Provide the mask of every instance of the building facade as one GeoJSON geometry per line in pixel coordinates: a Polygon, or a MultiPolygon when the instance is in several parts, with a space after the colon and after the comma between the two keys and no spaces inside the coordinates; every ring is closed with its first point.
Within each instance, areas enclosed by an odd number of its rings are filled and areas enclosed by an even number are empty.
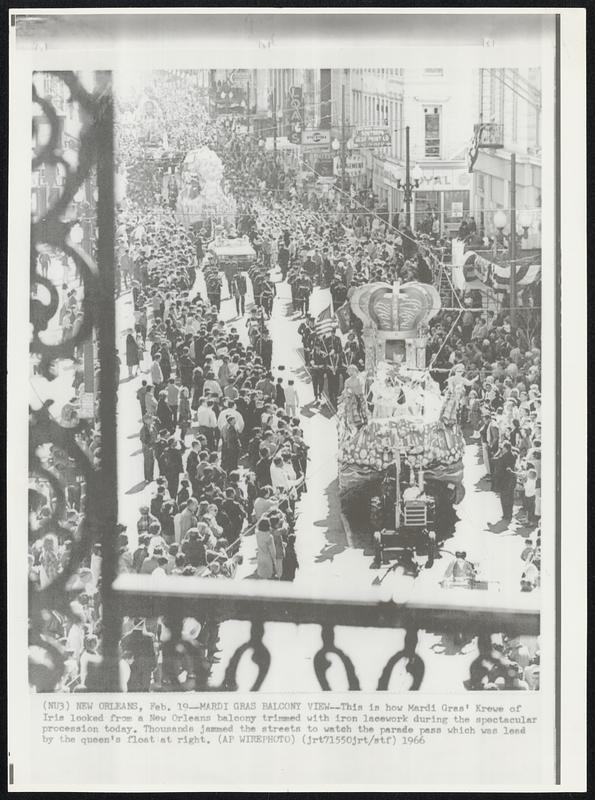
{"type": "MultiPolygon", "coordinates": [[[[406,128],[409,127],[409,151],[410,179],[413,185],[410,208],[411,224],[416,230],[431,217],[433,229],[448,235],[457,229],[461,220],[472,208],[473,178],[468,171],[465,158],[466,144],[473,126],[475,86],[472,72],[462,67],[452,66],[448,68],[411,68],[385,71],[386,94],[376,101],[382,111],[389,107],[388,121],[392,137],[392,149],[374,153],[372,175],[373,191],[387,203],[392,218],[405,222],[406,143],[406,128]]],[[[369,101],[363,93],[364,111],[369,119],[369,101]]],[[[372,118],[374,122],[380,118],[372,102],[372,118]]]]}
{"type": "Polygon", "coordinates": [[[378,204],[387,208],[392,220],[403,222],[405,207],[403,187],[406,175],[406,126],[409,130],[411,176],[417,181],[411,204],[411,223],[416,228],[431,213],[444,233],[458,228],[460,221],[472,208],[473,180],[467,169],[465,153],[475,120],[476,78],[471,71],[455,67],[446,68],[404,68],[333,70],[333,132],[342,137],[342,116],[344,112],[348,137],[347,149],[350,154],[359,154],[364,163],[362,175],[355,179],[358,188],[368,188],[374,195],[378,204]],[[372,145],[365,146],[370,131],[372,145]]]}
{"type": "Polygon", "coordinates": [[[510,153],[517,155],[516,204],[522,223],[524,247],[535,248],[540,226],[541,188],[541,106],[540,73],[538,69],[471,69],[463,64],[444,67],[331,70],[331,135],[340,142],[345,136],[347,154],[358,154],[363,165],[361,175],[351,175],[358,188],[368,188],[375,196],[378,203],[387,206],[392,220],[404,222],[406,167],[406,128],[409,127],[409,154],[412,197],[410,205],[411,223],[416,230],[431,217],[434,231],[453,236],[466,216],[473,216],[478,226],[491,236],[495,233],[494,212],[510,208],[510,153]],[[480,147],[474,164],[470,170],[469,151],[477,126],[488,122],[497,133],[497,148],[480,147]],[[384,143],[358,147],[366,130],[384,131],[384,143]]]}
{"type": "Polygon", "coordinates": [[[499,129],[501,148],[480,148],[473,169],[475,180],[474,212],[478,223],[490,237],[495,234],[494,214],[498,211],[503,211],[508,221],[504,232],[508,232],[511,202],[510,163],[511,152],[516,154],[516,190],[517,234],[522,235],[521,244],[522,249],[540,248],[541,214],[541,79],[540,69],[482,69],[478,71],[478,99],[476,104],[479,123],[491,123],[499,129]]]}
{"type": "MultiPolygon", "coordinates": [[[[69,102],[70,93],[67,87],[57,76],[46,73],[37,73],[34,77],[34,84],[39,97],[48,100],[54,107],[57,117],[58,134],[56,139],[58,148],[64,155],[65,161],[75,163],[80,145],[79,137],[82,124],[80,118],[77,104],[69,102]]],[[[43,217],[48,209],[61,194],[65,179],[65,171],[62,165],[44,164],[32,173],[32,210],[35,217],[43,217]]],[[[33,118],[35,126],[34,146],[35,150],[44,144],[50,137],[50,124],[40,105],[36,107],[33,118]]],[[[92,183],[89,178],[77,194],[76,203],[92,203],[92,183]]]]}

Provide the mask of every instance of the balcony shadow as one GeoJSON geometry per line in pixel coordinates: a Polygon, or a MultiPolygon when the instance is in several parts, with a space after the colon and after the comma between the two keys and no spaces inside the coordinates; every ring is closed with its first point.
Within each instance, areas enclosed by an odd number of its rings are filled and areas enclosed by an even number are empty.
{"type": "Polygon", "coordinates": [[[518,519],[518,515],[514,518],[517,520],[518,526],[515,531],[515,534],[528,538],[534,533],[537,527],[537,523],[529,524],[526,520],[518,519]]]}
{"type": "Polygon", "coordinates": [[[336,409],[325,402],[318,406],[318,414],[329,420],[336,416],[336,409]]]}
{"type": "MultiPolygon", "coordinates": [[[[311,377],[308,369],[304,363],[301,366],[294,370],[294,375],[304,382],[309,384],[311,381],[311,377]]],[[[297,352],[298,352],[301,356],[303,352],[301,347],[297,352]]]]}
{"type": "Polygon", "coordinates": [[[343,552],[348,546],[347,536],[342,523],[340,502],[338,490],[338,482],[336,478],[326,487],[325,494],[328,511],[325,519],[316,521],[314,525],[319,528],[325,528],[326,543],[315,559],[315,563],[320,563],[326,561],[332,561],[335,556],[343,552]]]}
{"type": "Polygon", "coordinates": [[[338,555],[346,550],[345,546],[338,544],[332,544],[324,546],[324,548],[315,559],[315,563],[321,563],[325,561],[332,561],[336,555],[338,555]]]}
{"type": "Polygon", "coordinates": [[[149,482],[143,480],[125,492],[126,495],[130,495],[135,494],[141,491],[147,486],[149,482]]]}
{"type": "Polygon", "coordinates": [[[255,579],[257,580],[261,580],[258,575],[257,571],[255,568],[254,572],[243,576],[242,580],[251,580],[255,579]]]}
{"type": "Polygon", "coordinates": [[[480,480],[475,483],[475,491],[480,492],[492,491],[491,483],[491,479],[487,476],[483,476],[480,480]]]}
{"type": "Polygon", "coordinates": [[[301,407],[301,415],[307,419],[310,419],[316,415],[318,408],[313,402],[309,403],[301,407]]]}
{"type": "Polygon", "coordinates": [[[336,414],[335,408],[329,408],[326,402],[319,405],[315,404],[313,401],[301,407],[301,413],[305,418],[310,419],[317,415],[323,416],[328,420],[332,419],[336,414]]]}
{"type": "Polygon", "coordinates": [[[517,531],[510,531],[511,522],[508,522],[504,520],[501,520],[496,523],[487,523],[487,526],[485,530],[495,534],[500,534],[509,531],[510,533],[514,533],[517,531]]]}

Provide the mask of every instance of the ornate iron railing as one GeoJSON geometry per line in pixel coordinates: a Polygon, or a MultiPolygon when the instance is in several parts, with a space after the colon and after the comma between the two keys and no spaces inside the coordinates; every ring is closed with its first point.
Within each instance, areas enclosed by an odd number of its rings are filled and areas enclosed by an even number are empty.
{"type": "MultiPolygon", "coordinates": [[[[97,423],[101,433],[101,463],[95,467],[77,440],[83,428],[82,421],[70,426],[61,425],[45,408],[30,410],[29,445],[29,477],[38,476],[49,483],[53,507],[49,528],[73,543],[69,561],[50,583],[40,590],[31,584],[29,595],[30,639],[45,650],[54,671],[62,670],[63,655],[50,639],[42,636],[44,612],[49,609],[67,615],[71,613],[71,582],[78,568],[96,543],[102,544],[103,668],[102,686],[109,691],[118,687],[118,647],[120,635],[120,621],[114,595],[109,589],[116,575],[117,472],[116,451],[116,410],[119,370],[116,354],[114,258],[114,200],[113,111],[110,72],[95,72],[95,89],[88,91],[74,72],[50,73],[67,87],[70,103],[76,105],[81,122],[77,163],[73,166],[62,151],[59,116],[49,97],[40,97],[33,85],[33,101],[42,111],[50,134],[32,158],[32,171],[48,166],[63,169],[64,177],[59,196],[39,219],[32,219],[30,245],[31,326],[30,352],[38,374],[50,381],[54,380],[60,360],[72,359],[74,349],[96,337],[99,362],[97,423]],[[58,288],[50,277],[39,272],[38,246],[55,247],[76,264],[82,280],[82,320],[77,332],[60,342],[48,343],[42,337],[59,306],[58,288]],[[66,483],[41,460],[38,449],[45,444],[54,445],[71,459],[77,474],[84,484],[86,497],[84,518],[76,539],[63,524],[66,501],[66,483]],[[75,196],[95,167],[97,195],[96,212],[98,233],[96,262],[68,237],[74,221],[65,221],[75,196]],[[37,288],[42,286],[50,300],[44,304],[37,296],[37,288]]],[[[29,537],[33,541],[39,533],[30,528],[29,537]]],[[[34,139],[38,139],[34,117],[34,139]]]]}
{"type": "MultiPolygon", "coordinates": [[[[351,658],[335,645],[335,629],[344,626],[352,628],[405,629],[405,643],[385,664],[376,687],[386,691],[397,665],[402,661],[411,678],[410,690],[421,689],[426,668],[423,659],[416,650],[420,631],[477,638],[478,655],[469,668],[468,689],[479,689],[492,668],[504,660],[492,641],[492,635],[504,633],[508,636],[539,634],[539,608],[535,594],[519,595],[514,604],[500,601],[496,592],[442,590],[443,597],[437,602],[435,588],[431,591],[417,589],[401,595],[379,586],[347,593],[327,587],[323,593],[305,593],[293,585],[279,582],[229,581],[171,576],[158,581],[150,577],[128,574],[117,577],[114,587],[122,613],[131,616],[162,617],[169,633],[164,649],[164,670],[169,690],[229,691],[238,689],[238,668],[243,655],[250,650],[259,672],[250,690],[258,691],[265,682],[273,656],[263,642],[265,624],[279,622],[294,625],[319,625],[321,634],[321,648],[312,655],[315,675],[321,690],[331,690],[327,673],[330,666],[329,656],[335,655],[343,665],[349,690],[360,690],[360,681],[351,658]],[[210,620],[251,621],[250,637],[230,656],[221,685],[207,685],[208,676],[201,667],[203,652],[181,636],[183,621],[189,617],[205,624],[210,620]],[[182,659],[190,681],[181,685],[178,680],[182,659]]],[[[463,686],[447,687],[460,692],[463,686]]],[[[296,659],[306,655],[296,651],[296,659]]]]}

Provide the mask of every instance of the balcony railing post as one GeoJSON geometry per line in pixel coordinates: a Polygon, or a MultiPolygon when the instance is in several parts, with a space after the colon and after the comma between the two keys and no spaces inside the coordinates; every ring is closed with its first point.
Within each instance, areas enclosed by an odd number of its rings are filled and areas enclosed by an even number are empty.
{"type": "Polygon", "coordinates": [[[95,310],[98,341],[99,375],[99,421],[102,439],[101,472],[98,484],[98,496],[93,504],[101,511],[98,527],[102,549],[101,587],[103,628],[102,637],[103,666],[101,683],[105,691],[117,691],[119,687],[118,653],[121,630],[121,616],[112,586],[117,574],[117,535],[116,528],[118,520],[117,495],[117,434],[116,430],[119,371],[116,342],[116,301],[114,235],[115,228],[114,199],[114,121],[110,72],[99,72],[97,76],[99,100],[97,120],[97,213],[98,229],[97,258],[100,281],[98,296],[100,307],[95,310]]]}

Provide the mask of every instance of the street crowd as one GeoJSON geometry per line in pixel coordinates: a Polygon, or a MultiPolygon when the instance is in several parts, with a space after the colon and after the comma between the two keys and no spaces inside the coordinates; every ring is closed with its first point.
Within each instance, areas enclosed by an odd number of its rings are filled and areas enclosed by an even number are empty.
{"type": "MultiPolygon", "coordinates": [[[[358,323],[346,304],[357,287],[371,281],[436,282],[439,259],[449,244],[431,231],[416,234],[406,225],[396,228],[349,192],[331,190],[322,195],[296,165],[266,152],[231,121],[212,121],[185,98],[177,108],[172,86],[155,85],[169,149],[180,153],[205,142],[215,148],[223,162],[228,190],[237,202],[237,218],[226,226],[227,236],[247,237],[256,254],[253,266],[225,281],[209,249],[217,223],[208,221],[189,230],[180,223],[162,193],[163,177],[143,160],[143,147],[131,136],[122,137],[119,157],[133,176],[130,197],[117,216],[116,241],[119,290],[131,294],[135,319],[120,353],[123,380],[136,380],[144,484],[152,488],[152,499],[118,527],[119,572],[149,575],[156,581],[171,575],[233,579],[241,562],[240,543],[243,537],[256,537],[255,578],[293,581],[297,570],[295,522],[300,497],[307,491],[308,448],[300,423],[301,398],[293,380],[275,360],[275,347],[267,324],[273,312],[278,280],[289,285],[306,367],[310,374],[315,400],[335,408],[350,367],[364,368],[364,350],[358,323]],[[332,308],[322,324],[310,314],[310,299],[315,287],[329,288],[332,308]],[[225,323],[220,310],[226,301],[234,303],[236,317],[225,323]]],[[[532,591],[540,582],[541,448],[540,331],[513,324],[509,309],[486,311],[476,296],[466,297],[452,289],[452,304],[431,321],[427,360],[433,375],[443,386],[456,365],[463,365],[466,379],[459,420],[483,460],[490,490],[500,493],[503,522],[509,524],[516,509],[528,531],[520,569],[522,590],[532,591]]],[[[63,644],[68,663],[59,690],[92,691],[92,665],[101,659],[100,545],[96,545],[70,582],[76,599],[70,618],[48,611],[44,633],[63,644]]],[[[68,478],[72,488],[61,532],[51,530],[49,487],[38,487],[34,514],[37,536],[28,553],[31,582],[42,589],[65,568],[84,515],[84,495],[75,476],[68,478]]],[[[138,618],[125,620],[121,646],[121,690],[147,691],[175,680],[175,668],[165,663],[160,621],[138,618]]],[[[218,620],[205,619],[185,635],[202,654],[205,672],[218,660],[218,620]]],[[[62,327],[76,324],[77,295],[65,295],[62,327]]],[[[101,436],[91,427],[85,445],[93,458],[100,459],[101,436]]]]}

